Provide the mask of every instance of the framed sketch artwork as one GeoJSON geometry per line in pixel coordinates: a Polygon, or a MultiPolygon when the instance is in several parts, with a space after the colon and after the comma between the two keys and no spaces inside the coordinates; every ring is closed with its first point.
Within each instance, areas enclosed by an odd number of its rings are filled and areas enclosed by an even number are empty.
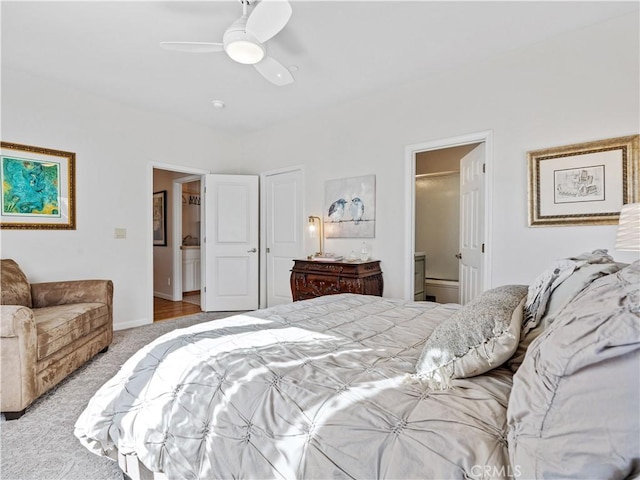
{"type": "Polygon", "coordinates": [[[638,155],[639,135],[622,137],[528,152],[529,180],[529,226],[540,226],[617,224],[622,204],[638,202],[640,197],[638,190],[639,159],[638,155]]]}
{"type": "Polygon", "coordinates": [[[76,230],[75,181],[75,153],[7,142],[1,142],[0,173],[2,180],[1,215],[0,229],[31,229],[76,230]]]}
{"type": "Polygon", "coordinates": [[[373,238],[375,234],[375,175],[364,176],[325,181],[324,233],[327,238],[373,238]]]}

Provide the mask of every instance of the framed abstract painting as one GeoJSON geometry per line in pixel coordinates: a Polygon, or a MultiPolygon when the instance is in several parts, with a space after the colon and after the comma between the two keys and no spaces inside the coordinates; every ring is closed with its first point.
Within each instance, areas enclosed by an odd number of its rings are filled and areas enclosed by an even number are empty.
{"type": "Polygon", "coordinates": [[[639,135],[608,139],[528,152],[529,180],[529,226],[592,225],[617,224],[622,205],[639,201],[639,158],[638,153],[639,135]]]}
{"type": "Polygon", "coordinates": [[[76,230],[75,173],[75,153],[6,142],[1,142],[0,173],[2,180],[1,217],[0,229],[37,229],[76,230]]]}

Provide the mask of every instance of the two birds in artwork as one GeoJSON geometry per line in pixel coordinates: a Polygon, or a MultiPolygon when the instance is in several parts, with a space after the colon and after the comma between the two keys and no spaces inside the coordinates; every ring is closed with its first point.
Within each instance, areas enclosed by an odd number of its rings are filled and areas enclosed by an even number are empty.
{"type": "MultiPolygon", "coordinates": [[[[347,205],[347,201],[341,197],[330,205],[328,213],[329,219],[333,222],[339,222],[344,216],[347,205]]],[[[362,221],[364,214],[364,204],[359,197],[354,197],[349,204],[348,211],[355,225],[357,225],[362,221]]]]}

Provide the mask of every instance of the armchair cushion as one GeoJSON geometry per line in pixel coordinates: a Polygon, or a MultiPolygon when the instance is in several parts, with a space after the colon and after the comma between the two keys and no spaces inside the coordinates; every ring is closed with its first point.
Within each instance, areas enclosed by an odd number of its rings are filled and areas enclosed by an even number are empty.
{"type": "Polygon", "coordinates": [[[25,275],[16,262],[10,259],[1,259],[1,265],[0,280],[1,284],[0,297],[0,303],[3,305],[18,305],[30,308],[32,307],[32,301],[30,285],[25,275]]]}
{"type": "Polygon", "coordinates": [[[113,292],[113,288],[111,284],[103,280],[73,280],[69,281],[34,283],[31,284],[31,290],[32,304],[33,308],[53,307],[51,306],[84,303],[103,303],[107,305],[111,308],[113,292]]]}
{"type": "Polygon", "coordinates": [[[63,348],[79,338],[86,336],[100,327],[107,324],[109,320],[109,311],[106,304],[92,303],[79,303],[59,306],[47,307],[34,310],[37,329],[37,359],[41,360],[63,348]]]}

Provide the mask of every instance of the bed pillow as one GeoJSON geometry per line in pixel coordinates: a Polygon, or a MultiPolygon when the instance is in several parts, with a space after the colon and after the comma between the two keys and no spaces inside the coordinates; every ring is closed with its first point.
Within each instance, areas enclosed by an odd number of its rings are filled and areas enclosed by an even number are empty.
{"type": "Polygon", "coordinates": [[[548,310],[548,304],[555,289],[565,281],[572,276],[573,273],[585,265],[594,264],[611,264],[615,263],[613,258],[609,255],[606,249],[598,249],[591,252],[585,252],[576,256],[558,260],[548,269],[543,272],[529,285],[527,301],[524,309],[525,319],[522,334],[523,335],[538,325],[542,317],[548,310]]]}
{"type": "Polygon", "coordinates": [[[523,362],[515,375],[507,411],[508,443],[511,465],[517,466],[520,478],[637,478],[640,474],[640,333],[640,260],[618,272],[595,280],[558,314],[553,323],[531,344],[523,362]]]}
{"type": "Polygon", "coordinates": [[[603,276],[615,273],[628,265],[620,263],[606,263],[604,264],[588,264],[581,267],[575,271],[551,293],[544,316],[540,321],[544,324],[549,323],[549,318],[554,317],[558,314],[560,310],[573,300],[577,295],[594,281],[603,276]]]}
{"type": "Polygon", "coordinates": [[[603,276],[615,273],[626,266],[626,264],[618,263],[605,263],[587,264],[580,267],[576,270],[552,291],[545,307],[545,311],[537,325],[529,331],[522,330],[521,335],[521,340],[515,353],[508,363],[510,369],[515,373],[522,363],[528,347],[533,341],[537,337],[553,322],[558,313],[595,280],[603,276]]]}
{"type": "Polygon", "coordinates": [[[488,290],[455,312],[452,316],[436,327],[426,342],[417,364],[415,377],[428,383],[434,388],[448,388],[452,379],[470,377],[484,373],[502,364],[509,359],[517,348],[523,317],[523,307],[526,300],[527,287],[520,285],[509,285],[488,290]]]}

